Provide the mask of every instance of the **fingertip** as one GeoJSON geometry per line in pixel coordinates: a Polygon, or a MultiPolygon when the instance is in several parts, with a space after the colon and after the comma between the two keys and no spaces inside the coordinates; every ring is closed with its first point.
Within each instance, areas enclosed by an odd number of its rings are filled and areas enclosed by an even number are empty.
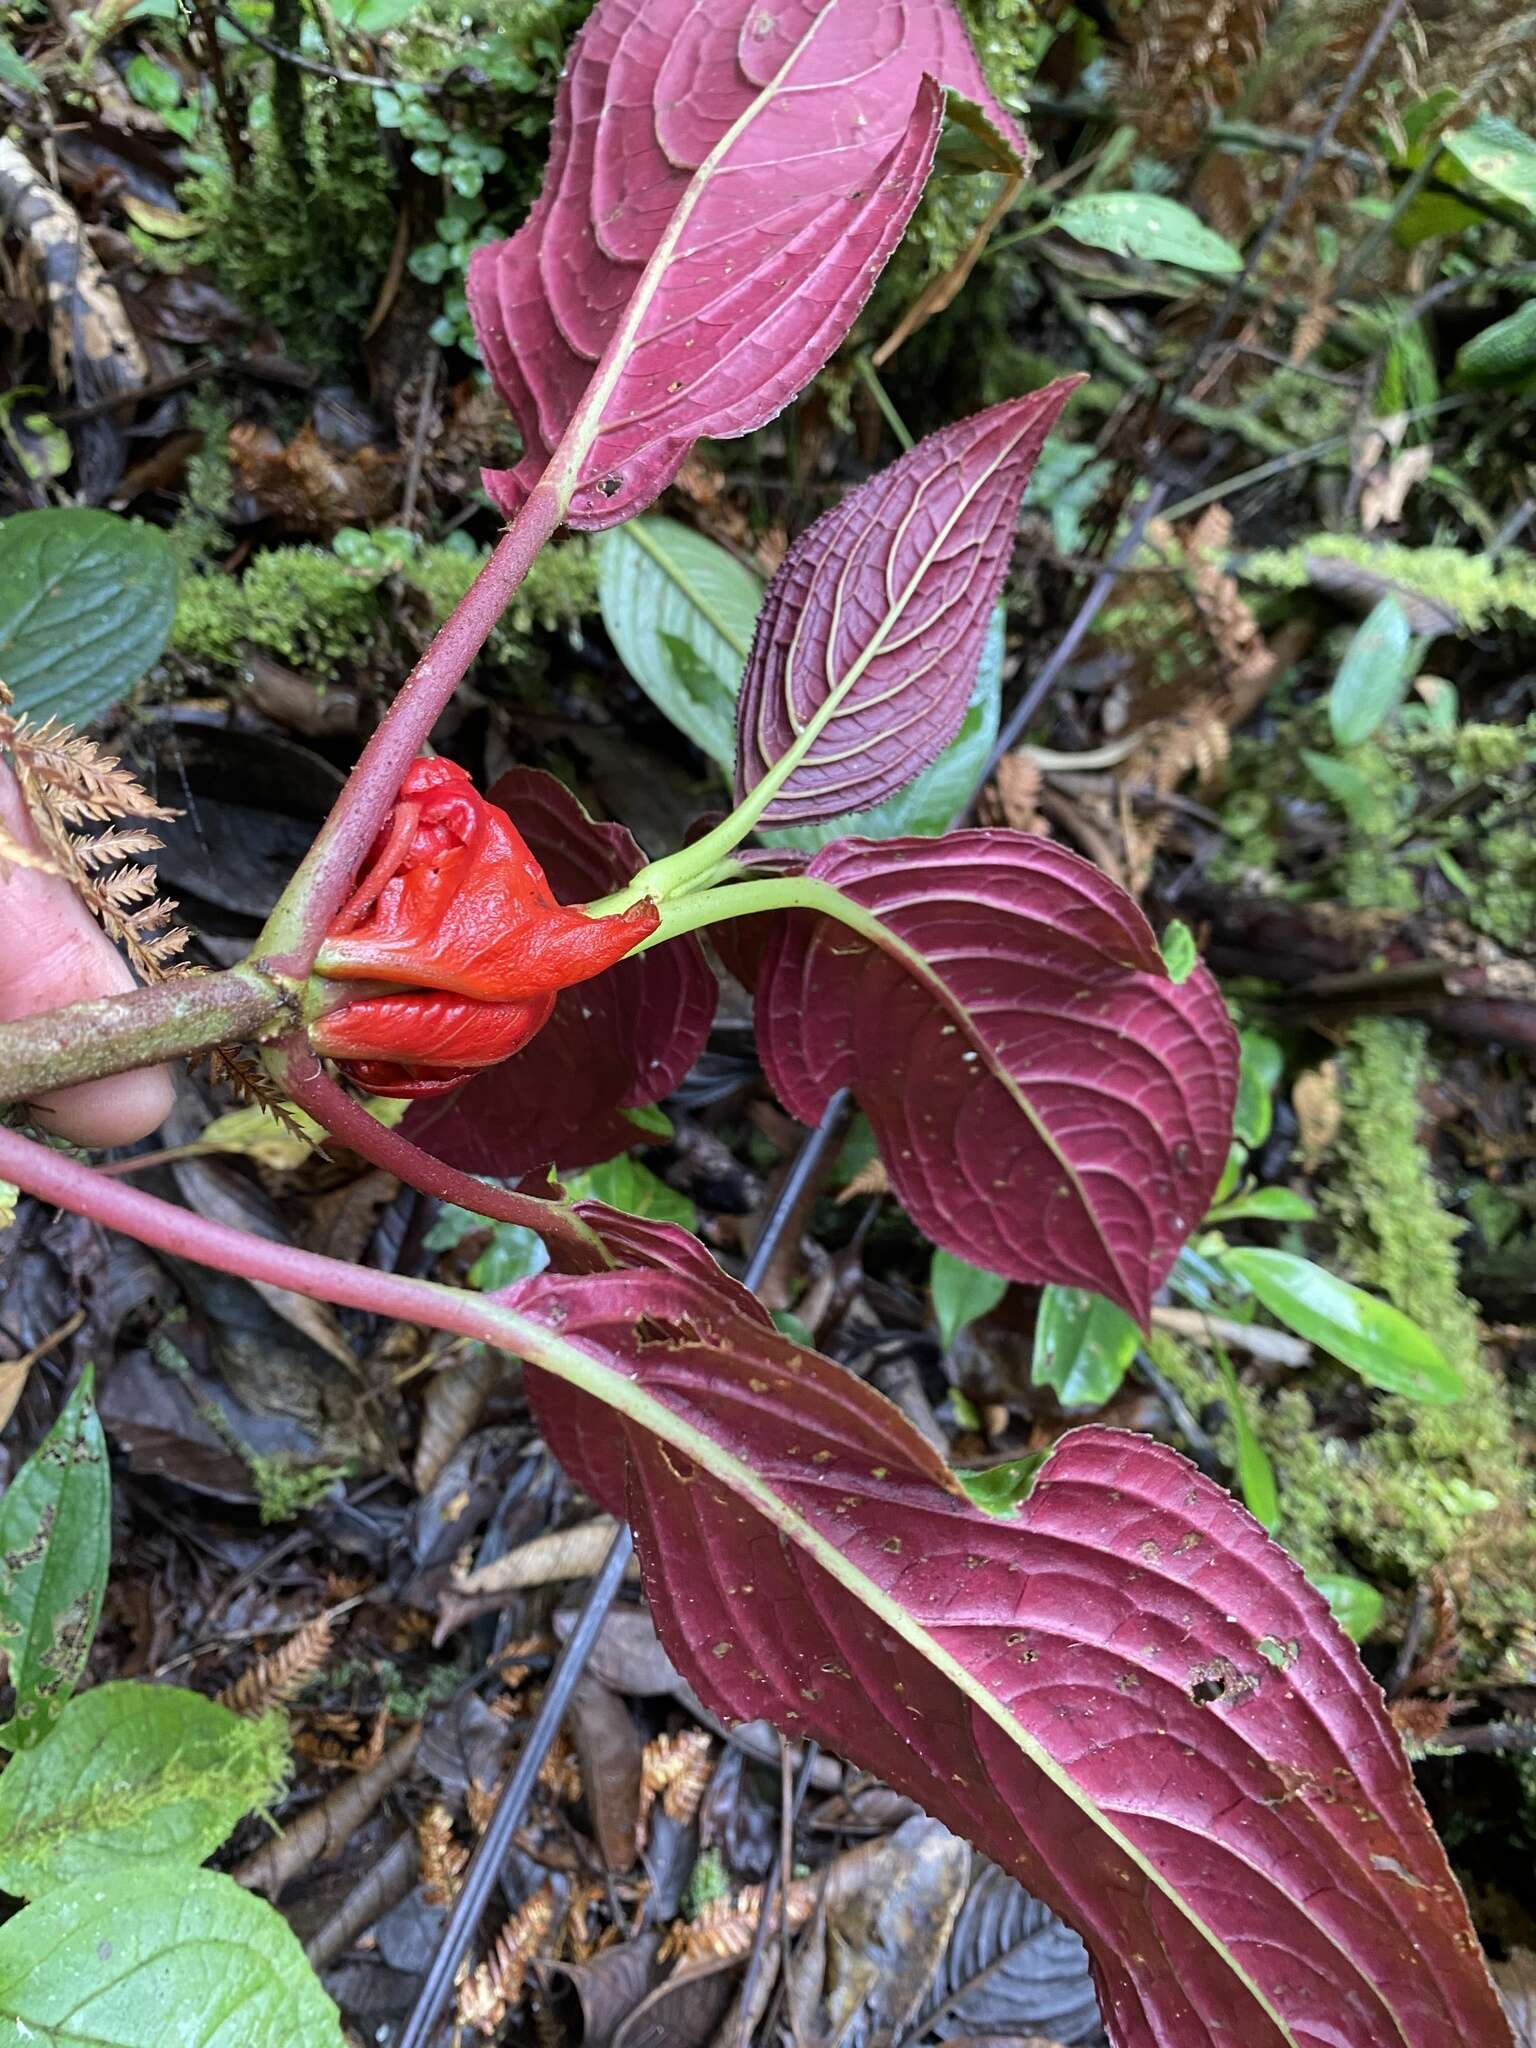
{"type": "Polygon", "coordinates": [[[130,1145],[153,1134],[169,1115],[174,1099],[171,1075],[163,1066],[84,1083],[53,1093],[31,1106],[39,1126],[76,1144],[96,1149],[130,1145]]]}

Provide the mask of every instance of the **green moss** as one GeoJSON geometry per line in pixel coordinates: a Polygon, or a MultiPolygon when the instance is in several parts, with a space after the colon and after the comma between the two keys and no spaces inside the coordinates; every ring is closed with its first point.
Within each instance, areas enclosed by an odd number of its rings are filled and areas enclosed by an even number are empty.
{"type": "MultiPolygon", "coordinates": [[[[317,546],[278,547],[256,555],[240,578],[196,571],[182,578],[172,645],[182,656],[212,668],[240,670],[253,646],[317,679],[334,680],[349,666],[365,661],[391,626],[383,586],[392,574],[419,602],[420,643],[436,630],[463,596],[486,558],[485,552],[446,544],[419,544],[414,536],[387,529],[383,538],[353,532],[337,538],[349,542],[347,557],[317,546]]],[[[529,659],[528,636],[569,628],[596,609],[596,566],[589,543],[577,538],[543,550],[491,638],[489,657],[498,666],[514,670],[529,659]]],[[[402,658],[418,649],[399,649],[402,658]]]]}
{"type": "Polygon", "coordinates": [[[1456,1240],[1463,1226],[1443,1206],[1428,1155],[1419,1141],[1420,1095],[1428,1077],[1423,1028],[1400,1020],[1372,1019],[1356,1023],[1340,1063],[1342,1120],[1326,1202],[1340,1233],[1329,1262],[1390,1301],[1427,1331],[1464,1378],[1469,1398],[1449,1409],[1388,1398],[1375,1402],[1376,1428],[1356,1441],[1320,1431],[1310,1398],[1294,1390],[1266,1405],[1255,1420],[1281,1480],[1281,1538],[1309,1569],[1362,1569],[1386,1585],[1411,1586],[1437,1565],[1446,1572],[1456,1594],[1469,1664],[1490,1670],[1503,1647],[1536,1620],[1536,1489],[1505,1382],[1483,1359],[1474,1309],[1461,1292],[1456,1240]]]}
{"type": "Polygon", "coordinates": [[[1480,631],[1499,616],[1512,614],[1536,624],[1536,562],[1527,555],[1512,554],[1499,561],[1486,554],[1471,554],[1450,546],[1413,547],[1374,543],[1355,535],[1316,534],[1286,549],[1261,551],[1247,558],[1241,569],[1243,579],[1281,589],[1302,589],[1311,581],[1309,561],[1319,557],[1351,562],[1455,612],[1467,631],[1480,631]]]}
{"type": "Polygon", "coordinates": [[[251,645],[316,678],[334,678],[347,663],[360,659],[371,642],[379,616],[375,579],[350,567],[323,548],[304,546],[273,549],[256,555],[239,579],[215,573],[187,575],[181,581],[172,644],[179,653],[215,668],[240,668],[251,645]]]}
{"type": "Polygon", "coordinates": [[[1481,847],[1485,873],[1478,890],[1467,906],[1468,921],[1512,952],[1529,948],[1536,938],[1536,829],[1524,824],[1504,827],[1488,834],[1481,847]]]}
{"type": "Polygon", "coordinates": [[[256,1489],[261,1521],[267,1525],[289,1521],[319,1504],[347,1474],[348,1468],[342,1465],[304,1462],[288,1452],[271,1456],[241,1449],[256,1489]]]}
{"type": "Polygon", "coordinates": [[[397,217],[396,173],[374,117],[371,95],[307,79],[304,92],[305,162],[293,165],[273,124],[253,125],[251,158],[240,181],[233,179],[215,134],[203,138],[210,165],[178,188],[183,208],[205,225],[195,242],[176,245],[176,268],[205,263],[232,299],[278,326],[289,350],[310,361],[338,365],[349,361],[387,265],[397,217]]]}

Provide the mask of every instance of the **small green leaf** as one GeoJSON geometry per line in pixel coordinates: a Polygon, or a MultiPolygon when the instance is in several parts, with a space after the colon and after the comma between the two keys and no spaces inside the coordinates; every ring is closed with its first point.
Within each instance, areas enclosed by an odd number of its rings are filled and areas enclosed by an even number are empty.
{"type": "Polygon", "coordinates": [[[570,1200],[596,1200],[633,1215],[661,1222],[676,1223],[689,1230],[697,1230],[698,1218],[696,1206],[688,1197],[675,1191],[640,1161],[627,1153],[586,1171],[562,1176],[570,1200]]]}
{"type": "Polygon", "coordinates": [[[0,673],[13,692],[19,710],[36,719],[56,717],[76,725],[84,725],[115,703],[156,661],[168,643],[176,606],[176,562],[163,533],[105,510],[73,507],[21,512],[0,523],[0,673]]]}
{"type": "Polygon", "coordinates": [[[625,668],[663,714],[729,775],[735,756],[735,703],[763,595],[762,581],[723,547],[673,520],[648,514],[617,528],[603,538],[598,551],[599,599],[604,625],[625,668]]]}
{"type": "Polygon", "coordinates": [[[485,1293],[497,1292],[545,1270],[549,1264],[549,1252],[542,1238],[531,1228],[500,1222],[491,1223],[491,1242],[475,1260],[467,1275],[469,1285],[485,1293]]]}
{"type": "Polygon", "coordinates": [[[1411,680],[1412,638],[1408,617],[1395,596],[1384,596],[1357,630],[1329,691],[1327,709],[1335,742],[1342,746],[1360,745],[1401,705],[1411,680]]]}
{"type": "Polygon", "coordinates": [[[1048,1453],[1040,1452],[1009,1460],[984,1470],[958,1471],[954,1476],[974,1504],[988,1513],[1000,1516],[1011,1514],[1029,1497],[1039,1470],[1048,1453]]]}
{"type": "Polygon", "coordinates": [[[1134,1358],[1141,1337],[1136,1326],[1122,1310],[1096,1293],[1049,1284],[1043,1291],[1037,1318],[1032,1369],[1033,1383],[1053,1388],[1062,1407],[1100,1406],[1118,1390],[1134,1358]]]}
{"type": "Polygon", "coordinates": [[[1495,388],[1501,385],[1519,383],[1536,373],[1536,298],[1529,299],[1516,312],[1488,326],[1459,350],[1455,360],[1455,376],[1462,386],[1473,389],[1495,388]]]}
{"type": "Polygon", "coordinates": [[[1312,1220],[1316,1214],[1315,1206],[1307,1199],[1285,1188],[1254,1188],[1217,1204],[1206,1214],[1205,1223],[1213,1225],[1240,1220],[1259,1220],[1277,1222],[1302,1222],[1312,1220]]]}
{"type": "Polygon", "coordinates": [[[329,2048],[345,2048],[337,2012],[309,1965],[296,1936],[275,1909],[221,1873],[156,1863],[136,1883],[81,1880],[27,1907],[0,1927],[0,2048],[168,2048],[329,2048]]]}
{"type": "Polygon", "coordinates": [[[1315,1574],[1310,1582],[1322,1593],[1341,1628],[1355,1641],[1363,1641],[1372,1633],[1380,1621],[1385,1605],[1382,1594],[1372,1585],[1348,1574],[1315,1574]]]}
{"type": "Polygon", "coordinates": [[[1220,1254],[1221,1266],[1247,1285],[1263,1306],[1278,1320],[1357,1372],[1370,1384],[1411,1399],[1448,1406],[1466,1396],[1460,1376],[1421,1329],[1397,1309],[1294,1254],[1269,1249],[1236,1248],[1220,1254]]]}
{"type": "Polygon", "coordinates": [[[1526,215],[1536,216],[1536,141],[1504,118],[1481,113],[1465,128],[1449,131],[1443,138],[1444,148],[1476,182],[1526,215]]]}
{"type": "Polygon", "coordinates": [[[22,92],[34,93],[42,91],[42,82],[35,70],[16,52],[8,36],[0,31],[0,82],[22,92]]]}
{"type": "Polygon", "coordinates": [[[1267,1530],[1273,1533],[1279,1518],[1278,1489],[1272,1465],[1249,1420],[1234,1367],[1224,1349],[1217,1344],[1213,1349],[1219,1373],[1222,1379],[1228,1415],[1233,1427],[1236,1471],[1244,1503],[1250,1513],[1267,1530]]]}
{"type": "Polygon", "coordinates": [[[1009,1283],[1004,1279],[942,1250],[934,1250],[930,1267],[930,1290],[934,1314],[939,1326],[941,1341],[947,1352],[963,1329],[999,1304],[1007,1292],[1009,1283]]]}
{"type": "Polygon", "coordinates": [[[1376,805],[1376,798],[1367,779],[1360,771],[1349,764],[1303,747],[1300,751],[1302,761],[1312,774],[1335,799],[1351,819],[1362,824],[1368,829],[1371,815],[1376,805]]]}
{"type": "Polygon", "coordinates": [[[197,1865],[222,1842],[245,1813],[266,1805],[280,1789],[287,1763],[286,1723],[280,1713],[249,1720],[188,1689],[131,1682],[107,1683],[70,1700],[48,1740],[16,1756],[0,1778],[0,1889],[30,1899],[84,1878],[121,1878],[142,1858],[159,1858],[197,1865]]]}
{"type": "Polygon", "coordinates": [[[110,1478],[104,1438],[92,1399],[93,1377],[89,1366],[49,1433],[0,1498],[0,1647],[16,1697],[12,1720],[0,1729],[0,1744],[17,1751],[40,1741],[58,1719],[83,1670],[97,1624],[110,1558],[110,1478]]]}
{"type": "Polygon", "coordinates": [[[1168,263],[1196,272],[1231,275],[1242,268],[1243,254],[1229,242],[1206,227],[1188,207],[1159,195],[1135,192],[1094,193],[1067,200],[1052,213],[1048,225],[1085,244],[1144,261],[1168,263]]]}
{"type": "Polygon", "coordinates": [[[1180,920],[1174,920],[1166,928],[1160,941],[1160,949],[1171,983],[1181,985],[1188,980],[1198,963],[1199,958],[1193,935],[1188,926],[1180,920]]]}
{"type": "Polygon", "coordinates": [[[1272,1128],[1274,1098],[1284,1067],[1280,1045],[1266,1033],[1251,1028],[1241,1031],[1239,1083],[1234,1118],[1234,1136],[1251,1149],[1264,1145],[1272,1128]]]}

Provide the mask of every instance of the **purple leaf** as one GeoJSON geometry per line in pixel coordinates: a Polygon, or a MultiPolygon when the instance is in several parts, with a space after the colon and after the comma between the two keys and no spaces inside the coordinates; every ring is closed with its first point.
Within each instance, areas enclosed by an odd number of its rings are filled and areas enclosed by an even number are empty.
{"type": "Polygon", "coordinates": [[[1150,928],[1131,898],[1086,861],[1047,840],[1007,831],[963,831],[938,840],[840,841],[816,854],[805,872],[857,905],[860,929],[800,911],[783,919],[760,966],[756,991],[759,1046],[774,1090],[796,1116],[813,1123],[837,1086],[851,1087],[871,1121],[895,1192],[927,1236],[957,1256],[1017,1281],[1073,1285],[1103,1294],[1145,1325],[1153,1292],[1207,1206],[1228,1155],[1237,1072],[1237,1041],[1214,983],[1203,969],[1172,985],[1150,928]]]}
{"type": "Polygon", "coordinates": [[[738,704],[736,794],[740,802],[794,746],[807,748],[762,816],[768,827],[804,824],[872,807],[908,782],[939,755],[960,727],[978,668],[987,627],[1012,555],[1019,506],[1045,439],[1082,377],[1069,377],[939,431],[851,494],[805,533],[786,557],[765,597],[738,704]]]}
{"type": "Polygon", "coordinates": [[[561,478],[574,486],[568,523],[596,530],[633,516],[671,480],[695,437],[742,435],[769,420],[813,377],[841,342],[917,204],[938,140],[945,85],[960,90],[1024,151],[1024,140],[988,90],[951,0],[603,0],[575,42],[559,95],[546,182],[526,226],[510,240],[475,252],[467,295],[483,358],[522,430],[526,453],[515,471],[486,473],[485,484],[502,510],[515,514],[563,444],[561,478]]]}
{"type": "MultiPolygon", "coordinates": [[[[639,1133],[622,1111],[654,1103],[677,1086],[703,1048],[714,1013],[718,985],[696,940],[688,937],[621,963],[596,979],[561,992],[551,1021],[520,1054],[476,1076],[451,1098],[413,1105],[402,1127],[412,1140],[459,1169],[498,1178],[516,1177],[554,1162],[571,1172],[601,1162],[633,1146],[639,1133]]],[[[645,856],[624,826],[594,823],[561,783],[540,772],[519,768],[501,779],[488,795],[507,810],[563,903],[591,901],[621,887],[645,865],[645,856]]]]}
{"type": "Polygon", "coordinates": [[[1116,2048],[1504,2048],[1511,2043],[1462,1901],[1374,1682],[1314,1588],[1232,1497],[1155,1442],[1093,1427],[1059,1442],[1019,1511],[992,1517],[970,1502],[936,1453],[890,1403],[852,1375],[750,1319],[709,1285],[655,1273],[527,1281],[510,1297],[585,1354],[582,1388],[530,1368],[525,1377],[549,1445],[575,1482],[635,1527],[650,1607],[667,1653],[711,1710],[730,1722],[765,1717],[873,1772],[970,1840],[1078,1929],[1088,1946],[1106,2024],[1116,2048]]]}

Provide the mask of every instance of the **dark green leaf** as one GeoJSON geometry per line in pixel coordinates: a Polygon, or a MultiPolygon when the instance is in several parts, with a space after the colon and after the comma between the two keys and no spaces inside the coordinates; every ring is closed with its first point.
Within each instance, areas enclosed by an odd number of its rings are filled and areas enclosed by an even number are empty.
{"type": "Polygon", "coordinates": [[[1328,699],[1328,716],[1335,740],[1342,746],[1358,745],[1371,735],[1402,703],[1411,679],[1412,639],[1408,617],[1395,596],[1383,597],[1356,632],[1331,687],[1328,699]]]}
{"type": "Polygon", "coordinates": [[[57,1720],[82,1672],[98,1620],[110,1557],[110,1477],[103,1434],[92,1400],[92,1373],[88,1367],[50,1432],[0,1498],[0,1645],[16,1695],[13,1719],[0,1729],[0,1744],[17,1751],[41,1740],[57,1720]]]}
{"type": "Polygon", "coordinates": [[[1341,806],[1349,817],[1368,830],[1377,799],[1366,777],[1355,767],[1310,749],[1302,748],[1299,752],[1306,767],[1341,806]]]}
{"type": "Polygon", "coordinates": [[[157,529],[93,508],[63,508],[19,513],[0,523],[0,674],[11,688],[20,710],[39,720],[51,716],[82,726],[115,703],[157,660],[168,642],[176,605],[176,563],[165,537],[157,529]]]}
{"type": "Polygon", "coordinates": [[[1272,1465],[1249,1420],[1235,1370],[1227,1353],[1219,1345],[1214,1347],[1216,1362],[1223,1384],[1227,1408],[1234,1435],[1236,1473],[1244,1502],[1250,1514],[1272,1533],[1279,1519],[1278,1489],[1272,1465]]]}
{"type": "Polygon", "coordinates": [[[1185,205],[1159,195],[1135,192],[1088,194],[1064,202],[1052,213],[1048,225],[1085,244],[1144,261],[1165,263],[1204,273],[1231,274],[1242,268],[1242,254],[1229,242],[1209,229],[1185,205]]]}
{"type": "Polygon", "coordinates": [[[0,1927],[0,2048],[190,2048],[344,2048],[338,2015],[307,1962],[296,1936],[277,1912],[225,1874],[162,1863],[136,1883],[83,1879],[26,1908],[0,1927]]]}
{"type": "Polygon", "coordinates": [[[1312,1577],[1312,1584],[1323,1594],[1337,1622],[1354,1641],[1362,1641],[1371,1634],[1380,1621],[1384,1608],[1383,1595],[1373,1586],[1348,1574],[1317,1574],[1312,1577]]]}
{"type": "Polygon", "coordinates": [[[572,1201],[595,1200],[632,1215],[657,1221],[676,1223],[689,1230],[697,1230],[697,1209],[692,1201],[669,1186],[641,1162],[627,1153],[583,1172],[563,1176],[567,1194],[572,1201]]]}
{"type": "Polygon", "coordinates": [[[1421,1329],[1395,1308],[1297,1255],[1269,1249],[1242,1248],[1223,1251],[1220,1264],[1244,1283],[1275,1318],[1360,1374],[1368,1383],[1408,1398],[1436,1404],[1452,1404],[1466,1395],[1460,1376],[1421,1329]]]}
{"type": "Polygon", "coordinates": [[[988,1313],[1004,1298],[1009,1284],[1005,1279],[942,1250],[934,1250],[930,1268],[930,1289],[933,1307],[944,1348],[948,1350],[965,1327],[988,1313]]]}
{"type": "Polygon", "coordinates": [[[1140,1339],[1137,1327],[1123,1311],[1097,1294],[1049,1284],[1043,1291],[1037,1317],[1032,1372],[1033,1383],[1053,1388],[1063,1407],[1100,1406],[1117,1391],[1134,1358],[1140,1339]]]}
{"type": "Polygon", "coordinates": [[[1255,1148],[1265,1144],[1272,1126],[1274,1096],[1281,1078],[1283,1059],[1280,1045],[1265,1032],[1249,1028],[1240,1033],[1240,1072],[1234,1119],[1234,1134],[1246,1147],[1255,1148]]]}
{"type": "Polygon", "coordinates": [[[249,1720],[188,1689],[131,1682],[106,1683],[71,1700],[48,1740],[16,1756],[0,1778],[0,1889],[30,1899],[84,1878],[118,1878],[142,1857],[198,1864],[222,1842],[244,1814],[271,1801],[281,1786],[287,1762],[286,1725],[280,1713],[249,1720]]]}
{"type": "Polygon", "coordinates": [[[1208,1213],[1206,1221],[1213,1224],[1242,1220],[1286,1221],[1310,1221],[1316,1216],[1315,1207],[1310,1201],[1288,1189],[1273,1187],[1252,1189],[1248,1192],[1218,1203],[1208,1213]]]}

